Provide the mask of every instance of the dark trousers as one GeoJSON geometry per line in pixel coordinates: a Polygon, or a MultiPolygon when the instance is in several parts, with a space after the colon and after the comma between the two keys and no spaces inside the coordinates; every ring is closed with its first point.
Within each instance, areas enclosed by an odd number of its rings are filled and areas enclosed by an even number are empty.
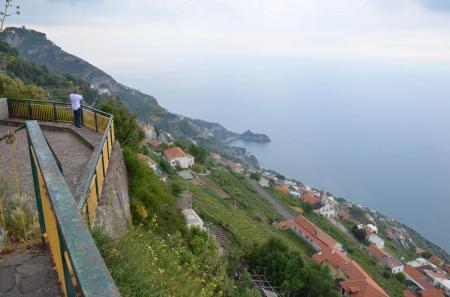
{"type": "Polygon", "coordinates": [[[75,126],[80,128],[82,127],[81,120],[81,116],[82,110],[81,112],[81,107],[79,108],[78,109],[73,111],[74,113],[74,124],[75,126]]]}

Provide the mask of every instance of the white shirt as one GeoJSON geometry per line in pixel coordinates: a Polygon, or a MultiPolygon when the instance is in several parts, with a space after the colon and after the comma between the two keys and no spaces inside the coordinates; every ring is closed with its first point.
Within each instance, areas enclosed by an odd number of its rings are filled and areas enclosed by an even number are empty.
{"type": "Polygon", "coordinates": [[[79,95],[80,94],[71,93],[69,97],[71,102],[72,108],[74,110],[76,110],[80,108],[81,107],[80,102],[82,99],[83,101],[83,96],[79,95]]]}

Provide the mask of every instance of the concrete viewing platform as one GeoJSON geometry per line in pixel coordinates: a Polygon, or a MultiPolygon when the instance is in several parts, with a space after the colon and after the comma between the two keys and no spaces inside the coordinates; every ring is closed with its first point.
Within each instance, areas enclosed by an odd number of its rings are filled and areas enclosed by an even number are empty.
{"type": "MultiPolygon", "coordinates": [[[[25,251],[14,255],[0,256],[0,297],[54,297],[61,296],[60,287],[50,252],[44,248],[25,251]]],[[[77,202],[80,197],[81,186],[86,182],[87,176],[86,172],[88,163],[96,147],[100,144],[102,133],[89,128],[76,128],[71,124],[47,122],[39,122],[41,129],[58,160],[61,162],[64,179],[77,202]]],[[[26,129],[22,129],[16,133],[14,143],[8,144],[4,141],[0,141],[0,177],[12,193],[19,193],[24,197],[23,201],[29,205],[31,209],[36,209],[36,203],[26,129]]],[[[0,136],[4,136],[9,131],[13,131],[23,124],[25,120],[8,118],[0,121],[0,136]]]]}

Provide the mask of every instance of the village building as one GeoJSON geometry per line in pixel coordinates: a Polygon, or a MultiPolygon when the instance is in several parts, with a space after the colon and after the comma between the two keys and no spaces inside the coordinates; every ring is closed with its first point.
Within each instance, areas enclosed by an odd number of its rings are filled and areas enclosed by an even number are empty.
{"type": "Polygon", "coordinates": [[[427,260],[423,258],[418,258],[415,260],[407,262],[408,265],[413,267],[416,268],[426,266],[431,266],[435,268],[436,268],[436,266],[427,260]]]}
{"type": "Polygon", "coordinates": [[[328,195],[327,191],[323,190],[319,199],[319,208],[317,208],[314,212],[328,218],[336,218],[338,213],[337,208],[337,204],[336,200],[332,197],[328,195]]]}
{"type": "Polygon", "coordinates": [[[445,261],[438,257],[433,255],[433,256],[430,257],[429,261],[435,265],[438,266],[443,266],[445,262],[445,261]]]}
{"type": "Polygon", "coordinates": [[[299,198],[300,197],[300,193],[296,191],[291,191],[288,193],[292,196],[299,198]]]}
{"type": "Polygon", "coordinates": [[[374,245],[369,245],[368,249],[368,253],[373,257],[375,258],[379,265],[389,268],[390,272],[394,274],[398,273],[403,272],[404,266],[402,263],[387,253],[382,249],[374,245]]]}
{"type": "Polygon", "coordinates": [[[141,127],[143,130],[144,131],[146,140],[150,141],[151,140],[155,140],[157,136],[157,135],[156,131],[154,127],[148,123],[146,123],[141,126],[141,127]]]}
{"type": "Polygon", "coordinates": [[[409,289],[407,289],[403,291],[403,297],[445,297],[443,292],[441,289],[433,288],[432,289],[422,290],[420,290],[416,292],[414,292],[409,289]]]}
{"type": "Polygon", "coordinates": [[[244,167],[239,163],[229,160],[228,160],[224,162],[225,165],[233,171],[237,173],[242,174],[244,173],[244,167]]]}
{"type": "Polygon", "coordinates": [[[328,267],[333,278],[341,281],[339,283],[342,295],[348,297],[389,297],[380,286],[355,262],[339,251],[333,250],[329,248],[325,248],[325,249],[313,255],[313,260],[320,264],[328,267]]]}
{"type": "Polygon", "coordinates": [[[138,156],[138,158],[146,162],[151,169],[155,172],[157,170],[158,166],[157,162],[154,161],[154,160],[147,156],[141,153],[139,153],[138,156]]]}
{"type": "Polygon", "coordinates": [[[382,238],[375,234],[371,234],[371,235],[367,237],[367,241],[376,246],[382,249],[384,248],[384,244],[385,244],[384,240],[382,238]]]}
{"type": "Polygon", "coordinates": [[[341,220],[348,220],[350,217],[350,215],[345,211],[339,211],[338,215],[341,220]]]}
{"type": "Polygon", "coordinates": [[[427,277],[418,270],[415,268],[409,265],[405,265],[404,269],[404,273],[407,279],[412,282],[418,287],[422,290],[432,289],[435,287],[428,281],[427,277]]]}
{"type": "Polygon", "coordinates": [[[277,189],[282,192],[286,194],[289,194],[290,192],[289,188],[286,184],[282,183],[278,183],[276,187],[276,189],[277,189]]]}
{"type": "Polygon", "coordinates": [[[184,152],[181,148],[177,147],[172,147],[174,148],[165,149],[164,154],[165,159],[169,162],[172,167],[179,166],[182,168],[188,168],[194,165],[194,157],[184,152]]]}
{"type": "Polygon", "coordinates": [[[417,247],[415,249],[416,254],[420,255],[421,254],[425,253],[425,250],[421,248],[417,247]]]}
{"type": "Polygon", "coordinates": [[[267,178],[263,177],[261,177],[261,178],[258,183],[259,183],[259,185],[265,188],[268,188],[270,185],[269,180],[267,178]]]}
{"type": "Polygon", "coordinates": [[[204,223],[200,217],[198,215],[193,209],[187,208],[189,209],[184,209],[183,208],[182,213],[186,221],[187,227],[190,228],[195,226],[200,228],[202,231],[204,228],[204,223]]]}
{"type": "Polygon", "coordinates": [[[320,202],[320,200],[314,196],[314,194],[309,191],[303,191],[301,196],[301,200],[302,200],[311,204],[315,206],[319,204],[320,202]]]}
{"type": "Polygon", "coordinates": [[[446,279],[439,282],[438,287],[442,289],[444,293],[448,296],[450,296],[450,279],[446,279]]]}
{"type": "Polygon", "coordinates": [[[438,286],[442,281],[447,280],[447,273],[444,271],[440,269],[437,269],[436,271],[428,269],[424,269],[423,271],[433,285],[434,286],[438,286]]]}
{"type": "Polygon", "coordinates": [[[321,250],[328,247],[334,250],[342,250],[342,245],[335,240],[330,236],[312,223],[309,220],[302,216],[298,216],[295,220],[281,222],[277,225],[283,229],[291,229],[295,233],[301,237],[313,247],[317,251],[321,250]]]}

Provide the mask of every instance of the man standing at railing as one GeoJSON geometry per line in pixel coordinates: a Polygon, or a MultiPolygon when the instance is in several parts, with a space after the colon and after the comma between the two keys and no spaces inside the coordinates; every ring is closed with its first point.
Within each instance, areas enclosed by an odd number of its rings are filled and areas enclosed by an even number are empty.
{"type": "Polygon", "coordinates": [[[75,127],[80,128],[82,128],[81,117],[81,106],[80,101],[84,99],[82,95],[80,95],[80,89],[78,86],[74,91],[74,92],[70,94],[69,99],[70,97],[71,104],[74,114],[74,123],[75,127]]]}

